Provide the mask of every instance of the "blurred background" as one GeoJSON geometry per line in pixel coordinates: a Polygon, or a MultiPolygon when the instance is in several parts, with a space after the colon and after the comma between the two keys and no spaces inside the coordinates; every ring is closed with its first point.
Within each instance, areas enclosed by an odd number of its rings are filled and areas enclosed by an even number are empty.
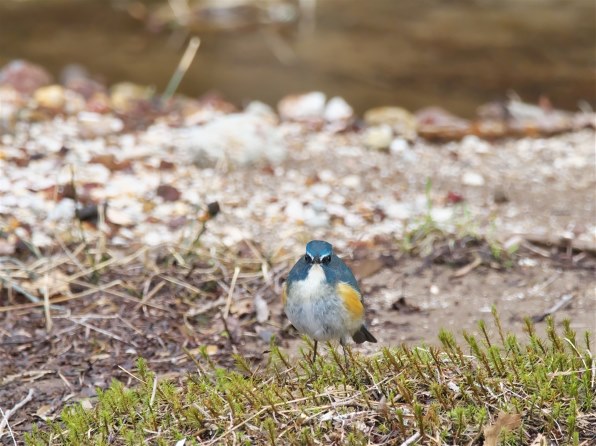
{"type": "Polygon", "coordinates": [[[579,100],[595,101],[595,68],[596,2],[589,0],[198,0],[0,0],[0,66],[15,58],[24,58],[48,68],[57,79],[66,65],[76,62],[107,83],[126,81],[152,85],[163,92],[191,35],[199,35],[203,42],[178,91],[194,96],[215,90],[238,104],[251,98],[274,104],[287,93],[317,90],[344,97],[359,113],[377,105],[399,105],[413,110],[436,103],[460,115],[471,116],[480,103],[502,98],[509,90],[534,103],[544,94],[559,108],[576,109],[579,100]]]}

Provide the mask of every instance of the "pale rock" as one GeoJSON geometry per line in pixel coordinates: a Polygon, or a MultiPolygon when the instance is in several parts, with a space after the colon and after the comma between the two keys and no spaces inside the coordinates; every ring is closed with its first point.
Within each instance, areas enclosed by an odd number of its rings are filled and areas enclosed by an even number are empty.
{"type": "Polygon", "coordinates": [[[325,109],[326,95],[321,92],[311,92],[306,94],[296,95],[290,95],[283,98],[278,105],[278,110],[282,119],[287,120],[301,121],[305,120],[322,119],[325,109]]]}
{"type": "Polygon", "coordinates": [[[324,118],[327,122],[348,121],[353,118],[354,112],[352,108],[343,98],[339,97],[332,97],[328,102],[326,106],[323,114],[324,118]]]}
{"type": "Polygon", "coordinates": [[[177,129],[171,129],[168,142],[187,159],[201,166],[215,165],[219,162],[225,161],[233,165],[244,166],[264,161],[268,161],[277,164],[285,158],[286,152],[284,143],[278,128],[262,117],[243,113],[236,113],[222,116],[202,126],[177,129]]]}
{"type": "Polygon", "coordinates": [[[388,203],[383,206],[385,214],[389,217],[393,219],[404,220],[411,218],[413,214],[411,205],[406,203],[393,201],[388,203]]]}
{"type": "Polygon", "coordinates": [[[318,174],[320,180],[327,183],[331,183],[335,181],[336,177],[336,176],[333,171],[332,171],[328,169],[322,169],[318,174]]]}
{"type": "Polygon", "coordinates": [[[284,212],[287,217],[292,220],[304,220],[304,207],[300,201],[296,200],[290,200],[286,206],[284,212]]]}
{"type": "Polygon", "coordinates": [[[417,122],[416,117],[406,110],[400,107],[388,106],[382,106],[365,111],[364,118],[365,122],[370,126],[388,125],[396,135],[399,135],[407,139],[412,140],[416,138],[417,132],[417,122]]]}
{"type": "Polygon", "coordinates": [[[54,208],[49,211],[47,218],[52,221],[63,221],[70,220],[74,219],[75,215],[76,204],[71,198],[65,198],[59,201],[54,208]]]}
{"type": "Polygon", "coordinates": [[[360,188],[361,184],[361,180],[359,176],[357,175],[349,175],[345,177],[344,177],[342,181],[342,185],[350,189],[355,190],[360,188]]]}
{"type": "Polygon", "coordinates": [[[356,214],[348,213],[348,214],[344,216],[344,224],[349,227],[359,227],[364,226],[365,222],[366,223],[364,219],[360,216],[356,214]]]}
{"type": "Polygon", "coordinates": [[[473,186],[482,186],[485,184],[485,180],[483,176],[476,172],[468,171],[463,174],[462,178],[462,182],[464,185],[473,186]]]}
{"type": "Polygon", "coordinates": [[[120,132],[124,128],[124,124],[122,120],[114,116],[84,111],[82,111],[77,114],[77,118],[86,136],[105,136],[111,134],[120,132]]]}
{"type": "Polygon", "coordinates": [[[346,216],[348,212],[344,205],[339,204],[331,203],[327,205],[327,212],[331,215],[335,216],[344,217],[346,216]]]}
{"type": "Polygon", "coordinates": [[[129,111],[135,107],[137,102],[150,100],[154,93],[154,88],[140,85],[129,82],[120,82],[112,86],[110,90],[110,103],[114,109],[123,112],[129,111]]]}
{"type": "Polygon", "coordinates": [[[327,204],[324,200],[319,199],[315,200],[314,200],[311,204],[312,209],[317,212],[326,212],[327,208],[327,204]]]}
{"type": "Polygon", "coordinates": [[[279,117],[271,106],[262,102],[258,101],[252,101],[247,106],[244,111],[246,114],[253,115],[266,120],[273,124],[277,124],[279,121],[279,117]]]}
{"type": "Polygon", "coordinates": [[[490,152],[491,147],[489,143],[475,135],[467,135],[461,140],[461,145],[462,149],[466,150],[480,154],[485,154],[490,152]]]}
{"type": "Polygon", "coordinates": [[[149,246],[157,246],[163,244],[169,243],[174,241],[172,234],[165,226],[158,225],[154,225],[150,226],[148,224],[146,230],[143,230],[143,228],[136,228],[141,230],[142,235],[142,239],[145,244],[149,246]]]}
{"type": "Polygon", "coordinates": [[[445,207],[441,208],[432,208],[430,212],[431,218],[437,223],[444,223],[450,221],[453,217],[454,208],[449,207],[445,207]]]}
{"type": "Polygon", "coordinates": [[[323,198],[327,196],[331,193],[331,188],[328,184],[324,183],[317,183],[310,187],[311,192],[316,196],[320,198],[323,198]]]}
{"type": "Polygon", "coordinates": [[[408,141],[401,137],[399,137],[392,140],[389,149],[391,154],[395,156],[399,156],[403,161],[410,163],[417,161],[418,157],[416,153],[411,149],[408,141]]]}
{"type": "Polygon", "coordinates": [[[312,227],[327,227],[330,222],[330,216],[325,212],[318,212],[311,208],[306,208],[304,215],[304,222],[307,226],[312,227]]]}
{"type": "MultiPolygon", "coordinates": [[[[110,178],[111,174],[110,170],[101,164],[87,164],[74,168],[74,180],[77,182],[91,182],[101,184],[106,184],[110,178]]],[[[58,184],[69,184],[73,179],[71,169],[61,169],[57,177],[58,184]]],[[[130,181],[135,181],[132,177],[130,181]]],[[[135,182],[138,186],[138,181],[135,182]]]]}
{"type": "Polygon", "coordinates": [[[393,132],[391,127],[385,123],[381,125],[375,126],[367,128],[363,136],[363,141],[366,146],[371,149],[378,150],[382,150],[386,149],[390,146],[393,136],[393,132]]]}
{"type": "Polygon", "coordinates": [[[31,244],[37,247],[47,247],[52,246],[54,242],[52,238],[46,234],[40,231],[36,231],[34,230],[31,236],[31,244]]]}

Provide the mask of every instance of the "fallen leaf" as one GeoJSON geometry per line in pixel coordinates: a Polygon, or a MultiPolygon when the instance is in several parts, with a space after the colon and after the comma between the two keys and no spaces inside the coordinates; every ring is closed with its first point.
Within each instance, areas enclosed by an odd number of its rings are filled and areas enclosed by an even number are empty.
{"type": "Polygon", "coordinates": [[[254,300],[254,304],[257,322],[262,323],[268,320],[270,313],[269,309],[268,304],[263,298],[260,294],[256,294],[254,300]]]}
{"type": "Polygon", "coordinates": [[[402,296],[394,302],[391,307],[391,309],[397,311],[401,312],[405,314],[408,314],[421,311],[419,307],[414,305],[407,302],[406,301],[405,297],[402,296]]]}
{"type": "Polygon", "coordinates": [[[218,349],[217,345],[207,345],[205,349],[207,355],[211,356],[217,354],[218,350],[218,349]]]}
{"type": "Polygon", "coordinates": [[[536,438],[533,441],[530,446],[549,446],[549,444],[547,438],[542,434],[538,434],[536,438]]]}
{"type": "Polygon", "coordinates": [[[371,259],[365,259],[357,261],[351,262],[351,266],[353,271],[356,276],[361,279],[369,277],[373,275],[382,269],[385,265],[382,259],[378,258],[371,259]]]}
{"type": "Polygon", "coordinates": [[[123,162],[118,161],[115,155],[111,154],[100,154],[92,157],[89,162],[90,163],[100,164],[112,171],[116,171],[123,170],[130,168],[132,164],[130,160],[122,161],[123,162]]]}
{"type": "Polygon", "coordinates": [[[500,433],[503,429],[512,430],[517,429],[521,424],[521,414],[511,414],[500,412],[496,420],[493,424],[485,426],[483,430],[485,440],[483,444],[485,446],[497,446],[500,433]]]}
{"type": "Polygon", "coordinates": [[[55,409],[50,405],[43,405],[38,408],[38,409],[35,414],[36,416],[45,421],[52,420],[56,417],[48,415],[55,409]]]}
{"type": "Polygon", "coordinates": [[[461,202],[465,200],[462,194],[456,192],[450,191],[449,191],[446,198],[446,202],[450,204],[456,204],[461,202]]]}
{"type": "Polygon", "coordinates": [[[476,256],[474,260],[470,263],[457,270],[452,276],[452,278],[456,278],[465,276],[467,274],[482,264],[482,259],[480,256],[476,256]]]}
{"type": "Polygon", "coordinates": [[[14,254],[16,249],[15,241],[16,243],[16,238],[13,239],[15,240],[7,241],[9,240],[0,239],[0,256],[9,256],[14,254]]]}
{"type": "Polygon", "coordinates": [[[167,185],[161,184],[163,185],[158,186],[156,193],[166,201],[175,201],[179,200],[181,196],[181,192],[173,186],[167,185]]]}
{"type": "Polygon", "coordinates": [[[23,288],[33,294],[37,294],[42,297],[46,294],[46,288],[48,296],[51,297],[58,295],[67,295],[70,293],[69,284],[69,277],[61,271],[57,269],[55,269],[45,274],[41,275],[32,281],[25,281],[21,284],[23,288]]]}

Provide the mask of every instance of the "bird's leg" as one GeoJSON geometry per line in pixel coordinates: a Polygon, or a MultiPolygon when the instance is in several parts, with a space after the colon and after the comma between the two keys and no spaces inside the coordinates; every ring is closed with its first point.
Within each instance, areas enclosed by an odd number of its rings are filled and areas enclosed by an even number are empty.
{"type": "Polygon", "coordinates": [[[314,365],[316,361],[317,353],[318,341],[316,340],[314,340],[313,358],[312,361],[313,365],[314,365]]]}

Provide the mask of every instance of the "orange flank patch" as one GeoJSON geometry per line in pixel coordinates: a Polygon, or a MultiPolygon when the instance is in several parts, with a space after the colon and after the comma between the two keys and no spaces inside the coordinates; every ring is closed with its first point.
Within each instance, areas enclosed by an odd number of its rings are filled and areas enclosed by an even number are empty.
{"type": "Polygon", "coordinates": [[[342,299],[346,308],[355,320],[356,319],[362,318],[364,314],[364,308],[361,299],[360,293],[347,283],[339,283],[337,286],[337,291],[339,295],[342,299]]]}
{"type": "Polygon", "coordinates": [[[282,294],[281,296],[283,305],[285,306],[286,305],[287,297],[287,283],[284,283],[282,287],[282,294]]]}

